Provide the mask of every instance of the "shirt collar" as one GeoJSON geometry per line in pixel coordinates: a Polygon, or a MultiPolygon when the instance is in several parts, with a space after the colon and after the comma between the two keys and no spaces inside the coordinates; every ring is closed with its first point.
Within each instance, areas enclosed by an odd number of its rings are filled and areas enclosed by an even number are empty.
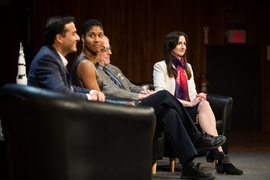
{"type": "Polygon", "coordinates": [[[100,68],[102,70],[104,67],[98,64],[98,68],[100,68]]]}
{"type": "Polygon", "coordinates": [[[60,53],[57,51],[57,52],[59,55],[65,67],[66,65],[67,67],[68,62],[66,58],[60,53]]]}

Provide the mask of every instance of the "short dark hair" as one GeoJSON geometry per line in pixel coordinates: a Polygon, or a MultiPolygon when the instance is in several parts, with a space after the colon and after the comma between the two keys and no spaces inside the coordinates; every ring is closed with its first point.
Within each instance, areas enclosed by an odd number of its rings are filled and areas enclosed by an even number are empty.
{"type": "Polygon", "coordinates": [[[93,28],[93,26],[97,26],[101,28],[103,31],[103,25],[98,20],[92,19],[87,20],[83,25],[82,28],[82,35],[86,36],[86,34],[89,30],[93,28]]]}
{"type": "Polygon", "coordinates": [[[71,22],[75,23],[75,18],[70,16],[58,16],[54,17],[51,17],[49,18],[45,27],[44,34],[45,44],[50,45],[52,45],[54,43],[56,35],[58,34],[62,34],[60,35],[65,36],[66,31],[65,26],[67,24],[71,23],[71,22]]]}

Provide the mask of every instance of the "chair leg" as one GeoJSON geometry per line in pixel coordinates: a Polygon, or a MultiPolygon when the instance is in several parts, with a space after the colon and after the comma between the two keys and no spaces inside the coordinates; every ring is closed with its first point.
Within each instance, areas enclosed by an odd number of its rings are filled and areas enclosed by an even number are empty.
{"type": "Polygon", "coordinates": [[[152,174],[156,174],[157,162],[157,160],[153,160],[152,165],[152,174]]]}
{"type": "Polygon", "coordinates": [[[174,172],[175,168],[176,160],[176,158],[170,158],[170,166],[171,172],[174,172]]]}

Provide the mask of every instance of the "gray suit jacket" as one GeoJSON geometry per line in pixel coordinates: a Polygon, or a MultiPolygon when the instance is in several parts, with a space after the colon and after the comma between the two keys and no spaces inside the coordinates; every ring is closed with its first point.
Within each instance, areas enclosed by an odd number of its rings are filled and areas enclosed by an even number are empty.
{"type": "Polygon", "coordinates": [[[138,100],[138,93],[143,90],[140,86],[137,86],[131,83],[123,74],[119,68],[113,65],[109,64],[105,67],[121,82],[125,89],[120,89],[107,75],[103,70],[98,67],[97,68],[98,74],[103,80],[103,87],[102,92],[106,95],[122,98],[126,98],[136,100],[138,100]]]}

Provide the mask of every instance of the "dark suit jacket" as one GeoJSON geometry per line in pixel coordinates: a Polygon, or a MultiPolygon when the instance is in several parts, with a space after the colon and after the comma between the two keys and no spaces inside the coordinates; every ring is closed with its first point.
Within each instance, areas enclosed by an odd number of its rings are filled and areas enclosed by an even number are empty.
{"type": "Polygon", "coordinates": [[[121,89],[116,85],[114,83],[106,74],[104,71],[97,67],[97,69],[99,76],[102,78],[103,82],[103,87],[102,92],[106,95],[112,96],[120,98],[126,98],[136,100],[138,100],[138,93],[143,90],[141,87],[135,85],[128,80],[123,74],[119,68],[113,65],[109,64],[105,67],[121,82],[125,89],[121,89]]]}
{"type": "Polygon", "coordinates": [[[46,45],[48,46],[43,46],[39,51],[33,60],[30,66],[30,68],[28,74],[28,85],[31,85],[51,90],[71,96],[76,97],[83,99],[87,99],[87,98],[86,94],[90,92],[90,90],[73,86],[72,86],[71,82],[70,77],[63,63],[61,58],[55,49],[51,46],[46,45]]]}

